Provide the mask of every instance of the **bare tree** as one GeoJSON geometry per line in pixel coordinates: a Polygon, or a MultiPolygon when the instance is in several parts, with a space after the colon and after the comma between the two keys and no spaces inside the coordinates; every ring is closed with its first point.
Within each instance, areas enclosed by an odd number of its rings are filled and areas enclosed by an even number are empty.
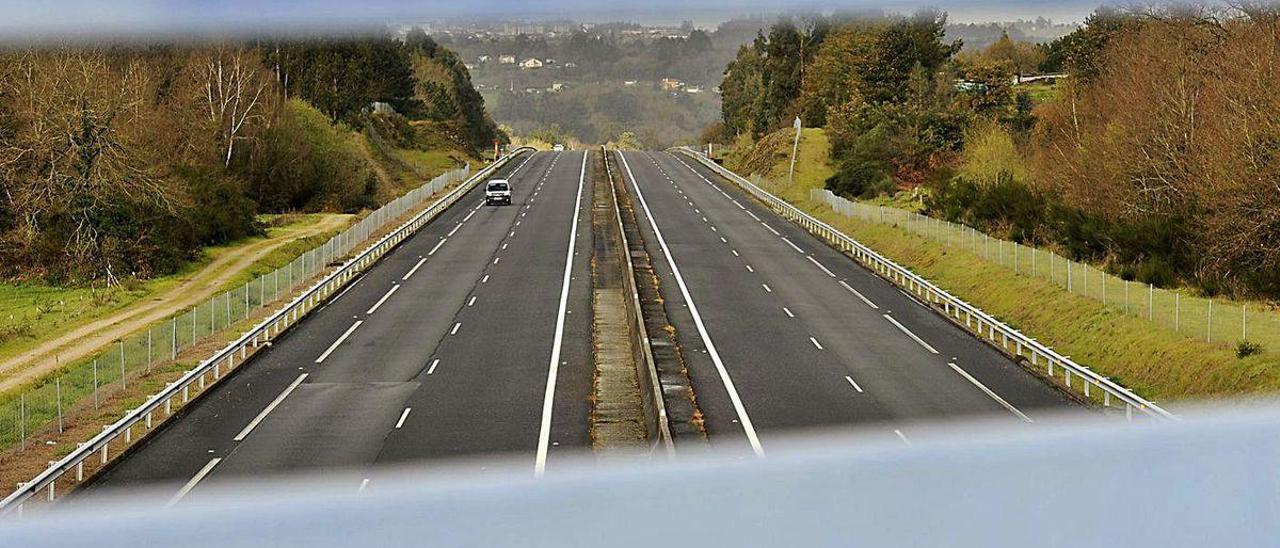
{"type": "Polygon", "coordinates": [[[230,165],[236,142],[245,138],[246,123],[262,118],[261,105],[268,83],[257,60],[257,56],[243,50],[220,47],[205,54],[204,62],[199,64],[199,80],[202,84],[202,98],[210,121],[216,129],[219,140],[224,151],[223,158],[224,167],[230,165]]]}

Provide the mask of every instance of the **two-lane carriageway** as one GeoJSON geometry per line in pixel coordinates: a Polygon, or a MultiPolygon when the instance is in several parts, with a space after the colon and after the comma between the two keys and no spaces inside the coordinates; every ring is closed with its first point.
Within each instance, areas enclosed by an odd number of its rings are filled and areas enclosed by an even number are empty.
{"type": "Polygon", "coordinates": [[[493,177],[512,180],[512,206],[484,206],[483,183],[400,246],[239,371],[96,480],[89,491],[157,482],[176,483],[173,501],[194,496],[207,484],[255,475],[336,469],[361,470],[384,464],[459,458],[480,468],[493,461],[526,462],[531,473],[539,473],[560,454],[587,448],[591,390],[589,168],[585,152],[538,152],[516,159],[493,177]]]}
{"type": "Polygon", "coordinates": [[[667,304],[689,363],[690,375],[713,444],[747,444],[760,455],[767,451],[769,434],[815,427],[865,425],[908,443],[911,423],[990,415],[1028,424],[1043,410],[1071,406],[1071,400],[907,294],[759,204],[697,162],[669,153],[625,152],[620,158],[627,186],[634,195],[647,248],[663,281],[667,304]]]}

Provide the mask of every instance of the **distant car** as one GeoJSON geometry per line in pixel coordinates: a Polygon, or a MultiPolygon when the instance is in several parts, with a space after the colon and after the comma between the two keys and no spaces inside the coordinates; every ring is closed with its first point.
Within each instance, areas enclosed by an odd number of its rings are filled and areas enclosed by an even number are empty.
{"type": "Polygon", "coordinates": [[[553,151],[558,151],[556,152],[564,151],[566,147],[562,144],[555,144],[553,147],[553,151]]]}
{"type": "Polygon", "coordinates": [[[487,205],[504,204],[511,205],[511,193],[509,181],[501,179],[496,179],[488,182],[486,186],[485,195],[487,205]]]}

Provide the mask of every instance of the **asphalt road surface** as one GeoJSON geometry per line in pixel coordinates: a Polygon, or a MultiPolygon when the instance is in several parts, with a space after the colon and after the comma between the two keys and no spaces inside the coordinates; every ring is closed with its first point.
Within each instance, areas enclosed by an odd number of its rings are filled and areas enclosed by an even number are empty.
{"type": "MultiPolygon", "coordinates": [[[[479,470],[516,461],[536,475],[555,467],[556,458],[588,449],[592,376],[589,169],[585,152],[539,152],[514,161],[494,177],[512,180],[512,206],[484,206],[483,184],[380,261],[364,275],[142,445],[92,482],[85,492],[163,482],[172,483],[171,503],[199,496],[200,487],[264,474],[369,469],[380,465],[443,462],[479,470]]],[[[758,204],[699,164],[667,153],[627,152],[621,156],[624,178],[637,203],[642,233],[659,275],[712,444],[766,453],[772,434],[819,427],[861,425],[908,444],[913,423],[988,416],[1031,425],[1038,413],[1072,405],[1070,399],[901,291],[758,204]]]]}
{"type": "Polygon", "coordinates": [[[166,428],[94,481],[88,492],[158,482],[175,483],[174,501],[193,496],[206,484],[264,474],[337,469],[352,470],[431,459],[461,460],[480,469],[492,462],[524,462],[537,474],[560,453],[587,449],[592,373],[590,323],[590,190],[584,152],[538,152],[515,160],[494,177],[512,180],[512,206],[484,206],[483,184],[385,257],[343,293],[312,314],[166,428]]]}
{"type": "Polygon", "coordinates": [[[635,194],[646,245],[662,278],[664,294],[689,364],[691,380],[713,445],[745,444],[761,455],[767,451],[770,433],[829,426],[866,425],[909,444],[911,423],[990,416],[1031,424],[1039,412],[1071,406],[1071,400],[913,298],[775,214],[696,162],[668,153],[625,152],[622,164],[629,189],[635,194]]]}

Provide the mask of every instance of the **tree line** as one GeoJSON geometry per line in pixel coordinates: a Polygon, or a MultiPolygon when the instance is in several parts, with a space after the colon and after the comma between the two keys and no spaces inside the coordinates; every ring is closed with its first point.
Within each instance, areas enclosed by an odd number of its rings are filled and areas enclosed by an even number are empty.
{"type": "Polygon", "coordinates": [[[401,42],[380,35],[294,40],[187,44],[124,44],[33,47],[0,51],[0,279],[46,279],[57,282],[116,281],[128,277],[149,277],[171,272],[198,255],[201,246],[230,241],[260,232],[257,213],[293,211],[356,211],[375,206],[393,193],[376,176],[360,133],[371,121],[370,103],[389,102],[417,124],[435,125],[452,132],[461,150],[487,146],[498,133],[458,62],[428,40],[401,42]]]}
{"type": "Polygon", "coordinates": [[[1280,73],[1280,18],[1274,8],[1244,5],[1229,9],[1180,8],[1100,9],[1077,31],[1044,45],[1001,39],[981,51],[960,53],[960,43],[944,40],[945,14],[926,10],[910,16],[852,20],[783,21],[742,49],[725,73],[722,123],[707,136],[716,140],[755,139],[789,125],[795,115],[827,131],[838,171],[825,185],[847,196],[864,197],[915,187],[924,188],[926,212],[1015,240],[1056,247],[1073,258],[1095,261],[1122,277],[1166,285],[1190,284],[1206,292],[1280,296],[1280,157],[1275,152],[1280,141],[1280,94],[1273,85],[1280,73]],[[1014,74],[1064,70],[1070,76],[1033,97],[1027,87],[1013,85],[1014,74]]]}

